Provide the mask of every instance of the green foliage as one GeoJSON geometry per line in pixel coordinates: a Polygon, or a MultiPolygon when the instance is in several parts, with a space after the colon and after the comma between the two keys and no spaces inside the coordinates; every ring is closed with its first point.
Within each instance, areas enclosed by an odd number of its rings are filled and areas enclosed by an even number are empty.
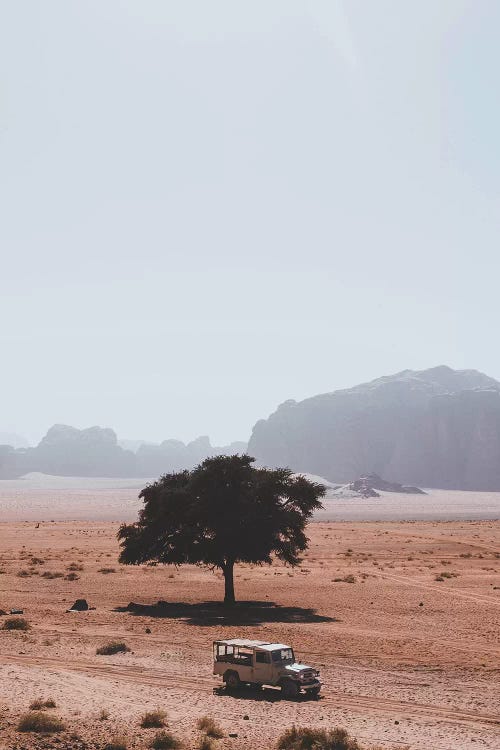
{"type": "Polygon", "coordinates": [[[65,725],[59,718],[40,712],[35,711],[24,715],[20,720],[17,727],[19,732],[26,732],[43,733],[45,734],[59,732],[65,730],[65,725]]]}
{"type": "Polygon", "coordinates": [[[278,740],[277,746],[278,750],[361,750],[360,746],[354,738],[350,737],[347,731],[343,728],[337,727],[332,730],[305,728],[297,728],[294,726],[282,734],[278,740]]]}
{"type": "Polygon", "coordinates": [[[136,523],[122,525],[118,533],[121,545],[120,563],[141,564],[151,561],[178,565],[186,563],[199,564],[221,569],[226,579],[226,601],[234,601],[233,566],[238,562],[271,564],[273,555],[292,567],[300,563],[300,554],[308,547],[305,526],[315,510],[321,508],[320,498],[326,493],[324,487],[301,476],[295,476],[287,469],[263,469],[253,467],[254,458],[245,455],[210,457],[193,470],[167,474],[143,489],[139,496],[145,502],[136,523]]]}

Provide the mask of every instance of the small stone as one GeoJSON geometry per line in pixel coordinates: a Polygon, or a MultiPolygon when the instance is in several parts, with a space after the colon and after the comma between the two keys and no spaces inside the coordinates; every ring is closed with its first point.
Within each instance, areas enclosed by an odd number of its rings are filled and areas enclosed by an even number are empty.
{"type": "Polygon", "coordinates": [[[400,722],[397,720],[394,721],[395,725],[399,725],[400,722]]]}
{"type": "Polygon", "coordinates": [[[236,733],[228,733],[228,736],[232,738],[237,738],[238,736],[238,734],[236,733]]]}
{"type": "Polygon", "coordinates": [[[249,720],[249,715],[244,715],[243,718],[243,720],[249,720]]]}

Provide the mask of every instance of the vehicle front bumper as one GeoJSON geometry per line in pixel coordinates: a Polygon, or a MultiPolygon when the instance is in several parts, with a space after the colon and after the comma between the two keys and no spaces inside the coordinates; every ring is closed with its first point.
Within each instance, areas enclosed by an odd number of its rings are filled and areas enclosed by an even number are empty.
{"type": "Polygon", "coordinates": [[[314,680],[316,681],[305,683],[298,683],[301,689],[307,692],[312,690],[317,691],[321,689],[322,685],[321,681],[319,680],[314,680]]]}

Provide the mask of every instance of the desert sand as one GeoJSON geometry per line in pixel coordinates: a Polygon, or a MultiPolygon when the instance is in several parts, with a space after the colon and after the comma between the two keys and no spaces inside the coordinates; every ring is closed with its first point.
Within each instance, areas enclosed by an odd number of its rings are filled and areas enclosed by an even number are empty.
{"type": "Polygon", "coordinates": [[[145,748],[156,730],[139,728],[141,713],[159,706],[167,712],[170,730],[190,748],[197,742],[196,720],[204,714],[216,718],[226,734],[216,745],[225,749],[271,748],[282,731],[293,724],[325,727],[344,726],[367,747],[455,750],[500,747],[500,649],[499,645],[500,581],[500,523],[496,521],[402,522],[317,522],[309,525],[310,547],[300,568],[239,566],[236,573],[236,597],[253,605],[239,605],[230,616],[217,603],[224,591],[221,577],[201,568],[125,567],[117,563],[116,521],[42,521],[38,529],[32,520],[0,523],[0,609],[21,607],[32,628],[26,633],[0,631],[0,748],[101,747],[115,735],[127,736],[130,748],[145,748]],[[211,640],[234,635],[290,643],[301,660],[320,668],[324,687],[321,699],[288,702],[272,690],[231,696],[215,689],[220,684],[212,674],[211,640]],[[17,733],[15,724],[34,699],[51,697],[58,704],[52,712],[65,720],[67,731],[55,739],[17,733]],[[132,651],[112,656],[96,656],[96,648],[113,639],[124,640],[132,651]],[[96,610],[77,614],[64,612],[79,597],[85,597],[96,610]],[[76,580],[43,577],[44,571],[67,574],[72,563],[82,567],[76,580]],[[124,609],[131,601],[153,606],[160,599],[168,603],[137,614],[124,609]],[[109,712],[108,720],[97,719],[102,708],[109,712]],[[436,582],[443,571],[453,576],[436,582]]]}

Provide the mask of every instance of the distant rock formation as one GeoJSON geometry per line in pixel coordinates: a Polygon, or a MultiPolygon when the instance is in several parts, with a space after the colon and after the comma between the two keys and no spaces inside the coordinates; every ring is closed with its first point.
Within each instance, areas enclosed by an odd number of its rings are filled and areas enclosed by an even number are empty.
{"type": "Polygon", "coordinates": [[[29,447],[29,443],[24,437],[16,433],[8,432],[0,432],[0,445],[4,445],[12,447],[15,449],[21,448],[25,448],[29,447]]]}
{"type": "Polygon", "coordinates": [[[352,482],[348,485],[350,489],[358,490],[361,489],[366,488],[388,492],[408,494],[426,494],[424,491],[417,487],[411,486],[406,486],[399,483],[386,481],[376,474],[369,474],[368,476],[362,477],[352,482]]]}
{"type": "Polygon", "coordinates": [[[367,498],[372,497],[381,497],[378,491],[406,494],[427,494],[418,487],[407,486],[397,483],[387,481],[383,479],[376,474],[372,474],[359,478],[349,483],[334,488],[333,495],[345,497],[347,496],[367,498]]]}
{"type": "Polygon", "coordinates": [[[353,477],[374,474],[391,477],[394,481],[422,487],[473,490],[500,490],[500,382],[474,370],[456,370],[443,366],[423,371],[406,371],[345,390],[319,395],[300,402],[286,401],[267,419],[256,423],[247,449],[263,466],[288,466],[294,471],[316,474],[336,483],[349,483],[353,477]]]}
{"type": "Polygon", "coordinates": [[[34,472],[63,476],[108,477],[124,478],[155,477],[165,473],[193,467],[209,456],[246,452],[247,443],[233,443],[229,446],[219,447],[212,446],[208,437],[200,437],[187,445],[177,440],[165,440],[160,446],[139,441],[137,452],[125,449],[119,445],[115,432],[110,428],[92,427],[81,430],[65,425],[53,425],[37,447],[16,450],[10,446],[0,446],[0,478],[11,478],[34,472]]]}

